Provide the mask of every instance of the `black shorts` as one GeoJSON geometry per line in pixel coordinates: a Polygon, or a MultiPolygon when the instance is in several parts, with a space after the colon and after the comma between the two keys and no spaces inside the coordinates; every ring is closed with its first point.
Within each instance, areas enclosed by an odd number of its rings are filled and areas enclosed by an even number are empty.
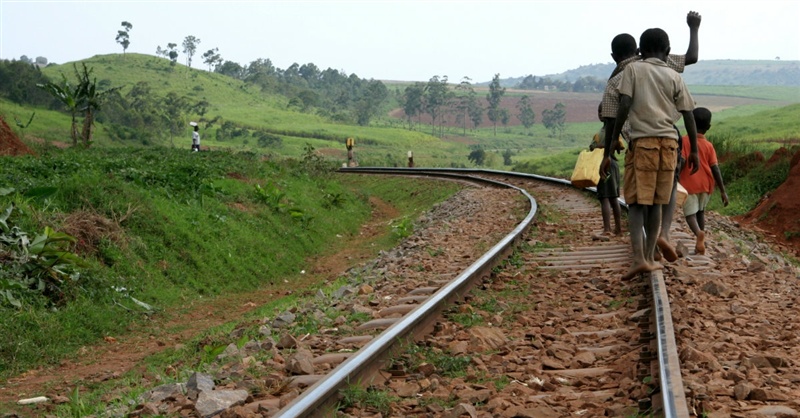
{"type": "Polygon", "coordinates": [[[608,171],[608,175],[605,179],[601,179],[596,187],[598,199],[611,198],[618,198],[619,196],[620,172],[617,160],[612,158],[610,166],[608,171]]]}

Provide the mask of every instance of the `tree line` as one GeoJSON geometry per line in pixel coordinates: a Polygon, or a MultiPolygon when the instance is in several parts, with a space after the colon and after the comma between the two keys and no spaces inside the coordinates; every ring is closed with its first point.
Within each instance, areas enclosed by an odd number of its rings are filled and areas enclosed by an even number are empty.
{"type": "Polygon", "coordinates": [[[571,92],[602,92],[606,85],[606,80],[601,79],[591,76],[586,76],[580,77],[574,82],[550,79],[549,77],[540,77],[531,75],[527,75],[520,82],[515,85],[515,89],[530,90],[541,90],[571,92]]]}
{"type": "MultiPolygon", "coordinates": [[[[461,127],[465,136],[469,124],[472,131],[483,122],[485,116],[493,125],[493,132],[496,137],[498,122],[506,127],[514,115],[528,131],[535,124],[536,116],[533,110],[531,96],[524,95],[516,102],[516,114],[512,114],[512,110],[501,105],[506,89],[500,85],[500,74],[495,74],[489,86],[489,91],[482,101],[469,77],[464,77],[458,85],[452,86],[448,83],[448,77],[432,76],[427,83],[417,82],[404,88],[402,92],[397,93],[409,129],[414,130],[414,117],[419,125],[421,116],[426,113],[431,119],[431,135],[442,136],[447,116],[454,116],[454,122],[461,127]]],[[[562,103],[557,103],[553,109],[545,109],[542,113],[542,124],[550,131],[552,136],[562,132],[565,126],[566,114],[566,106],[562,103]]]]}

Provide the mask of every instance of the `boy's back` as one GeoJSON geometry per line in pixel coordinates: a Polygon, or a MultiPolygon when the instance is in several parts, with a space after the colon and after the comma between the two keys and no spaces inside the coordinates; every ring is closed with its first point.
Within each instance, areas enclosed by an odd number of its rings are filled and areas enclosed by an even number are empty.
{"type": "Polygon", "coordinates": [[[691,111],[694,107],[694,102],[680,75],[665,64],[662,60],[655,58],[648,58],[641,61],[632,62],[625,67],[619,88],[619,93],[632,98],[628,119],[631,125],[631,139],[646,137],[659,137],[679,139],[673,127],[674,122],[678,119],[677,111],[691,111]]]}
{"type": "MultiPolygon", "coordinates": [[[[717,156],[713,144],[706,139],[703,133],[697,133],[697,145],[700,165],[698,171],[692,175],[687,169],[681,170],[679,181],[689,194],[708,193],[713,193],[715,186],[715,182],[711,167],[718,165],[717,156]]],[[[684,157],[688,157],[689,139],[687,135],[682,138],[683,144],[683,153],[684,157]]]]}

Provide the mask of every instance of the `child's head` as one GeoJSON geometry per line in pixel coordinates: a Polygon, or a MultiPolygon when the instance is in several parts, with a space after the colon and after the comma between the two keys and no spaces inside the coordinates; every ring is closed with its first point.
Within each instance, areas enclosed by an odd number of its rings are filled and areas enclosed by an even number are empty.
{"type": "Polygon", "coordinates": [[[637,47],[635,39],[632,35],[625,33],[617,35],[611,42],[612,58],[618,63],[628,58],[637,54],[637,47]]]}
{"type": "Polygon", "coordinates": [[[641,54],[645,57],[665,56],[670,52],[670,44],[668,34],[663,30],[659,28],[652,28],[644,31],[640,38],[639,46],[641,54]]]}
{"type": "Polygon", "coordinates": [[[710,130],[712,114],[709,109],[702,107],[698,107],[693,110],[693,114],[695,121],[697,132],[705,134],[709,128],[710,130]]]}
{"type": "Polygon", "coordinates": [[[194,131],[197,131],[195,132],[199,131],[199,127],[198,125],[194,125],[194,131]]]}

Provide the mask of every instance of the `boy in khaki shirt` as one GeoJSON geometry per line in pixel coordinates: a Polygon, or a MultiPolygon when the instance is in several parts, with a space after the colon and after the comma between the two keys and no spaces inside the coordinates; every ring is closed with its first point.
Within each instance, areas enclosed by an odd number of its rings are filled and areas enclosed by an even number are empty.
{"type": "Polygon", "coordinates": [[[612,136],[607,136],[604,159],[601,167],[601,176],[605,177],[611,164],[611,144],[608,138],[618,138],[625,122],[629,120],[631,144],[625,156],[624,197],[629,206],[629,228],[633,253],[633,265],[622,278],[627,281],[638,274],[662,268],[653,258],[662,218],[662,210],[669,202],[673,187],[677,158],[678,136],[673,126],[675,112],[682,113],[691,148],[688,160],[688,168],[695,172],[698,166],[698,155],[696,141],[696,130],[693,114],[694,102],[680,75],[664,63],[670,50],[669,37],[661,28],[647,29],[641,36],[639,44],[643,60],[629,63],[623,71],[618,90],[620,99],[618,111],[612,136]]]}

